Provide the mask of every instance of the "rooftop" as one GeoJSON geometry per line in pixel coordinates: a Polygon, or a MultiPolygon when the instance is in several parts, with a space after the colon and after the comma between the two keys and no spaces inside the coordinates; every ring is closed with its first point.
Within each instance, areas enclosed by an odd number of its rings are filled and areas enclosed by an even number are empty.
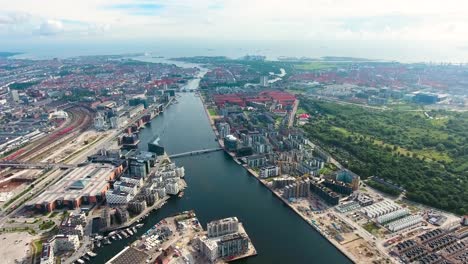
{"type": "Polygon", "coordinates": [[[35,204],[50,203],[59,200],[74,200],[84,196],[93,196],[100,195],[103,190],[107,188],[108,182],[114,175],[115,167],[108,164],[96,164],[89,164],[83,167],[79,167],[65,172],[61,175],[62,179],[58,182],[51,186],[33,201],[35,204]]]}

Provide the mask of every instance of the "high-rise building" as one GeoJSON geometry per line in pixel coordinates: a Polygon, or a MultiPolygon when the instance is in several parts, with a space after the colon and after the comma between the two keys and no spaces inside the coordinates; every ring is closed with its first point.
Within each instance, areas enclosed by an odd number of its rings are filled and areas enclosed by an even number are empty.
{"type": "Polygon", "coordinates": [[[229,124],[225,122],[220,122],[222,123],[218,123],[218,129],[219,135],[221,138],[225,138],[226,136],[230,134],[230,126],[229,124]]]}
{"type": "Polygon", "coordinates": [[[18,91],[13,89],[10,89],[10,94],[11,98],[14,103],[18,103],[20,102],[19,95],[18,91]]]}
{"type": "Polygon", "coordinates": [[[280,171],[280,170],[278,166],[267,166],[262,168],[261,167],[259,175],[261,179],[262,178],[265,178],[278,176],[280,171]]]}
{"type": "Polygon", "coordinates": [[[228,136],[224,137],[224,144],[226,149],[230,151],[233,151],[237,149],[237,138],[232,135],[226,135],[228,136]]]}
{"type": "Polygon", "coordinates": [[[232,233],[238,232],[239,228],[239,222],[237,218],[238,217],[229,217],[231,218],[227,218],[214,221],[208,223],[207,225],[208,237],[216,237],[221,236],[232,233]]]}
{"type": "Polygon", "coordinates": [[[242,233],[232,233],[234,234],[229,234],[222,237],[220,241],[218,243],[218,257],[224,258],[225,257],[229,257],[239,255],[244,253],[247,252],[249,245],[249,241],[247,235],[242,233]]]}
{"type": "Polygon", "coordinates": [[[94,120],[94,126],[96,130],[105,130],[107,129],[107,125],[105,120],[103,116],[98,112],[94,120]]]}

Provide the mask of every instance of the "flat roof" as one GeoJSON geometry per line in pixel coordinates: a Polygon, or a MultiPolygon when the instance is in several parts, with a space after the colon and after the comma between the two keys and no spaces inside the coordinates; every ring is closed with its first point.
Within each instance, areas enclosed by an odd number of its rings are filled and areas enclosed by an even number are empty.
{"type": "Polygon", "coordinates": [[[115,170],[115,167],[109,164],[99,164],[93,163],[85,166],[72,169],[65,172],[61,175],[62,179],[48,188],[34,200],[33,204],[51,203],[57,200],[75,200],[84,196],[95,196],[101,194],[101,191],[105,188],[112,176],[115,170]]]}
{"type": "Polygon", "coordinates": [[[144,252],[143,252],[132,247],[127,246],[125,249],[120,252],[107,262],[105,263],[108,264],[126,264],[130,263],[135,264],[139,264],[146,263],[146,261],[149,257],[149,255],[144,252]]]}

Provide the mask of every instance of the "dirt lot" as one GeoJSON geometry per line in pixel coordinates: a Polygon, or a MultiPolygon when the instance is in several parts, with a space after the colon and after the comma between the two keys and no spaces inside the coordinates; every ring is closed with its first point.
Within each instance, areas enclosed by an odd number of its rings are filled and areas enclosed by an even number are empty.
{"type": "Polygon", "coordinates": [[[2,261],[0,262],[6,264],[23,263],[30,263],[30,259],[26,257],[31,253],[31,249],[30,244],[35,237],[30,235],[27,233],[21,232],[23,233],[8,233],[0,234],[0,243],[7,246],[0,247],[0,256],[2,256],[2,261]],[[23,260],[26,259],[26,261],[23,260]]]}

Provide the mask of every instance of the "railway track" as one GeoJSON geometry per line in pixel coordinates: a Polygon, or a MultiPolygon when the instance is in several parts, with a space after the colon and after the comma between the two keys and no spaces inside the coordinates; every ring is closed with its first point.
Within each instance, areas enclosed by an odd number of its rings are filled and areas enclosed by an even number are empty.
{"type": "Polygon", "coordinates": [[[4,159],[5,160],[30,161],[37,161],[42,159],[47,153],[52,151],[59,146],[62,146],[90,127],[92,123],[93,113],[88,109],[81,106],[74,106],[66,110],[69,117],[58,129],[46,136],[18,150],[4,159]]]}

